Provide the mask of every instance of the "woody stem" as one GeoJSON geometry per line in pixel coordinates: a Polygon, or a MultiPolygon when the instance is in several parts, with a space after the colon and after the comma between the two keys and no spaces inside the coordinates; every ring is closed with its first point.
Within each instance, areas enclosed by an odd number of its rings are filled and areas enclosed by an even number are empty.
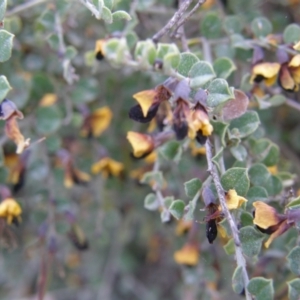
{"type": "Polygon", "coordinates": [[[206,148],[206,155],[208,166],[208,170],[211,174],[214,183],[216,188],[222,211],[230,226],[235,246],[235,253],[236,257],[237,267],[241,267],[244,283],[246,299],[251,300],[252,298],[251,294],[247,291],[247,286],[249,282],[249,279],[246,267],[246,261],[243,255],[242,249],[241,248],[241,244],[239,236],[239,232],[236,225],[234,220],[227,207],[225,198],[225,194],[223,188],[221,184],[219,175],[215,165],[213,164],[212,159],[213,156],[212,151],[212,145],[208,139],[205,146],[206,148]]]}

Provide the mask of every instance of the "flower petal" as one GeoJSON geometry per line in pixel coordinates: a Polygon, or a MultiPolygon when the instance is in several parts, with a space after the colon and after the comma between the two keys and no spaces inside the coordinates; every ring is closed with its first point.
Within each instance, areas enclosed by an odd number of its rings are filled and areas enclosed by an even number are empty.
{"type": "Polygon", "coordinates": [[[154,148],[154,142],[152,137],[151,136],[131,131],[127,133],[127,138],[129,141],[133,149],[133,154],[136,158],[140,158],[143,156],[152,152],[154,148]]]}
{"type": "Polygon", "coordinates": [[[226,197],[226,203],[229,210],[236,209],[242,206],[243,204],[244,203],[248,201],[248,200],[243,197],[239,196],[235,190],[231,189],[227,192],[226,197]]]}
{"type": "Polygon", "coordinates": [[[146,117],[150,108],[154,103],[156,99],[157,93],[155,90],[144,90],[146,91],[142,91],[133,95],[133,98],[137,100],[137,101],[141,107],[143,114],[144,117],[146,117]]]}
{"type": "Polygon", "coordinates": [[[197,264],[199,260],[199,253],[197,245],[191,244],[185,244],[182,249],[179,250],[174,253],[174,259],[178,264],[182,264],[192,266],[198,265],[197,264]]]}
{"type": "Polygon", "coordinates": [[[252,204],[255,208],[255,216],[253,222],[256,225],[264,229],[267,229],[272,226],[279,224],[282,220],[276,210],[276,209],[261,201],[257,201],[252,204]]]}

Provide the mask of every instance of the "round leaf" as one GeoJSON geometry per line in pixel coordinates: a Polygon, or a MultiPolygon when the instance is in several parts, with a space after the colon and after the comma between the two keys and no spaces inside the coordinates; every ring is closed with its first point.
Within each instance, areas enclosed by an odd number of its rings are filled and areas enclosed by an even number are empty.
{"type": "Polygon", "coordinates": [[[3,62],[8,60],[11,56],[14,35],[5,30],[1,30],[0,28],[0,62],[3,62]]]}
{"type": "Polygon", "coordinates": [[[263,17],[258,17],[252,21],[251,26],[252,31],[256,37],[264,37],[271,33],[272,33],[272,25],[269,20],[263,17]]]}
{"type": "Polygon", "coordinates": [[[61,125],[62,117],[62,115],[60,111],[57,106],[53,105],[52,106],[46,107],[39,107],[36,112],[36,127],[37,131],[41,134],[49,134],[54,132],[59,129],[61,125]]]}
{"type": "Polygon", "coordinates": [[[0,4],[0,22],[4,19],[5,11],[6,13],[7,0],[2,0],[0,4]]]}
{"type": "Polygon", "coordinates": [[[9,91],[10,89],[11,91],[11,87],[7,79],[3,74],[1,77],[0,75],[0,101],[2,101],[6,96],[9,91]]]}
{"type": "Polygon", "coordinates": [[[223,79],[214,79],[210,84],[208,88],[208,92],[207,105],[210,107],[215,107],[233,98],[234,98],[234,96],[233,92],[229,87],[227,81],[223,79]]]}
{"type": "Polygon", "coordinates": [[[183,53],[181,54],[180,55],[180,59],[179,64],[177,68],[178,73],[179,73],[184,76],[188,76],[189,73],[191,69],[199,60],[196,55],[195,55],[191,53],[183,53]]]}
{"type": "Polygon", "coordinates": [[[202,21],[200,27],[202,36],[203,36],[209,39],[212,38],[217,38],[220,36],[221,30],[221,23],[220,16],[218,13],[214,12],[209,12],[211,13],[206,13],[205,16],[202,21]]]}
{"type": "Polygon", "coordinates": [[[238,195],[242,196],[246,195],[247,192],[249,188],[250,182],[246,168],[231,168],[226,171],[221,178],[221,183],[224,189],[226,190],[235,189],[238,195]]]}
{"type": "Polygon", "coordinates": [[[287,257],[288,263],[288,265],[291,271],[295,274],[299,276],[300,274],[300,248],[299,246],[295,246],[290,252],[287,257]]]}
{"type": "Polygon", "coordinates": [[[253,226],[247,226],[240,229],[240,239],[242,247],[243,252],[246,256],[250,257],[257,256],[259,253],[261,249],[263,238],[264,238],[262,234],[256,230],[255,230],[253,226]]]}
{"type": "Polygon", "coordinates": [[[244,288],[244,282],[242,272],[242,267],[240,266],[241,267],[237,267],[234,272],[232,278],[232,287],[235,293],[240,294],[243,292],[244,288]]]}
{"type": "Polygon", "coordinates": [[[216,73],[217,77],[227,79],[236,69],[236,67],[232,60],[226,57],[222,57],[217,59],[216,59],[213,64],[213,68],[216,73]]]}
{"type": "Polygon", "coordinates": [[[249,292],[253,295],[254,295],[256,300],[273,300],[274,294],[273,281],[272,279],[268,279],[261,277],[255,277],[250,280],[250,281],[247,288],[249,292]]]}
{"type": "Polygon", "coordinates": [[[284,42],[288,44],[291,43],[295,43],[299,41],[300,39],[300,26],[297,24],[289,24],[285,29],[283,33],[283,38],[284,42]]]}
{"type": "Polygon", "coordinates": [[[158,209],[159,205],[158,201],[157,200],[156,195],[152,193],[148,194],[145,198],[144,202],[144,206],[146,209],[154,211],[158,209]]]}
{"type": "Polygon", "coordinates": [[[184,213],[185,203],[181,200],[176,200],[174,201],[173,201],[169,208],[170,213],[177,219],[181,219],[184,213]]]}
{"type": "Polygon", "coordinates": [[[289,300],[299,300],[300,296],[300,279],[298,278],[296,278],[292,280],[287,282],[288,286],[288,290],[289,300]]]}
{"type": "Polygon", "coordinates": [[[198,178],[194,178],[184,183],[185,192],[188,197],[193,198],[194,198],[197,193],[201,188],[202,187],[202,183],[198,178]]]}
{"type": "Polygon", "coordinates": [[[203,61],[200,61],[193,65],[193,66],[189,73],[189,77],[191,78],[190,82],[190,86],[193,88],[198,88],[202,86],[211,80],[216,77],[216,75],[211,65],[207,62],[203,61]]]}

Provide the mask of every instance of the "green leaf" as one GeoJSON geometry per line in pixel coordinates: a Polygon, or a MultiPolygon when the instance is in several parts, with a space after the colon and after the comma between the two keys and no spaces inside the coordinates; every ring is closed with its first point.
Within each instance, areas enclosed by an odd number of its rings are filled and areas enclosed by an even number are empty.
{"type": "Polygon", "coordinates": [[[101,17],[106,23],[111,24],[113,21],[113,17],[111,12],[108,8],[104,6],[102,9],[101,17]]]}
{"type": "Polygon", "coordinates": [[[254,295],[256,300],[273,300],[274,295],[273,280],[271,279],[267,279],[263,277],[255,277],[250,280],[250,281],[247,287],[248,291],[253,295],[254,295]]]}
{"type": "Polygon", "coordinates": [[[232,154],[236,160],[241,161],[245,161],[247,157],[248,153],[247,155],[247,151],[246,148],[242,145],[240,144],[238,145],[230,148],[231,155],[232,154]]]}
{"type": "Polygon", "coordinates": [[[268,139],[267,138],[263,138],[258,140],[257,140],[251,148],[252,148],[253,154],[257,157],[259,161],[263,163],[267,166],[273,166],[277,164],[279,157],[279,147],[268,139]]]}
{"type": "Polygon", "coordinates": [[[168,196],[164,198],[164,204],[166,208],[169,208],[172,203],[174,200],[174,196],[168,196]]]}
{"type": "Polygon", "coordinates": [[[236,67],[232,60],[226,57],[222,57],[217,59],[216,59],[213,64],[213,68],[218,78],[222,78],[227,79],[236,69],[236,67]]]}
{"type": "Polygon", "coordinates": [[[8,60],[11,56],[12,49],[13,45],[13,41],[14,35],[5,30],[0,30],[0,62],[3,62],[8,60]]]}
{"type": "Polygon", "coordinates": [[[190,81],[190,86],[193,88],[197,88],[201,87],[205,84],[211,80],[216,77],[216,75],[210,63],[204,61],[200,61],[195,64],[194,64],[189,73],[190,81]]]}
{"type": "Polygon", "coordinates": [[[170,217],[171,217],[169,210],[165,208],[162,209],[164,210],[162,210],[160,215],[161,219],[162,222],[164,223],[170,221],[170,217]]]}
{"type": "Polygon", "coordinates": [[[157,200],[156,195],[152,193],[148,194],[145,198],[144,203],[144,207],[149,210],[154,211],[158,209],[159,208],[159,204],[157,200]]]}
{"type": "Polygon", "coordinates": [[[221,24],[220,15],[216,12],[207,12],[200,25],[201,33],[201,35],[209,39],[217,38],[220,37],[221,31],[221,24]]]}
{"type": "Polygon", "coordinates": [[[180,54],[178,53],[170,53],[166,55],[165,54],[163,61],[164,70],[167,72],[170,72],[176,69],[179,64],[180,60],[180,54]]]}
{"type": "Polygon", "coordinates": [[[269,20],[263,17],[258,17],[252,21],[251,26],[252,31],[256,37],[264,37],[272,33],[273,27],[272,29],[272,25],[269,20]]]}
{"type": "Polygon", "coordinates": [[[265,165],[259,163],[257,164],[252,165],[248,172],[251,184],[258,186],[264,186],[269,179],[270,178],[270,174],[268,170],[265,165]]]}
{"type": "Polygon", "coordinates": [[[285,97],[282,95],[278,95],[280,94],[276,95],[275,95],[270,98],[269,98],[268,102],[269,101],[271,105],[272,106],[274,107],[279,106],[286,102],[286,97],[285,97]]]}
{"type": "Polygon", "coordinates": [[[54,31],[55,27],[55,16],[54,11],[46,9],[38,19],[38,22],[43,25],[44,28],[50,30],[50,31],[54,31]]]}
{"type": "Polygon", "coordinates": [[[297,24],[289,24],[285,29],[283,33],[283,37],[284,43],[288,44],[293,43],[297,43],[300,39],[300,26],[297,24]]]}
{"type": "Polygon", "coordinates": [[[294,199],[286,205],[286,208],[289,208],[295,206],[299,206],[300,204],[300,196],[298,196],[298,197],[294,199]]]}
{"type": "Polygon", "coordinates": [[[146,40],[148,41],[139,41],[136,46],[135,53],[134,55],[136,60],[139,61],[142,66],[148,67],[152,66],[156,58],[156,48],[154,44],[151,40],[146,40]]]}
{"type": "Polygon", "coordinates": [[[144,174],[140,182],[146,184],[152,184],[154,183],[158,189],[161,189],[164,183],[164,180],[163,175],[161,171],[152,171],[144,174]]]}
{"type": "Polygon", "coordinates": [[[242,211],[240,218],[241,223],[242,227],[251,226],[253,226],[253,218],[252,214],[249,213],[245,211],[242,211]]]}
{"type": "MultiPolygon", "coordinates": [[[[268,198],[268,194],[265,188],[261,186],[252,186],[248,191],[246,198],[248,200],[247,205],[247,207],[251,207],[252,209],[252,203],[256,201],[264,201],[268,198]]],[[[251,179],[250,172],[249,170],[249,176],[251,181],[251,179]]]]}
{"type": "Polygon", "coordinates": [[[113,13],[112,14],[113,22],[114,22],[121,19],[125,19],[126,21],[130,21],[132,19],[130,15],[126,12],[126,11],[121,10],[117,11],[113,13]]]}
{"type": "Polygon", "coordinates": [[[181,200],[176,200],[174,201],[173,201],[169,208],[170,213],[178,220],[182,218],[184,213],[185,203],[181,200]]]}
{"type": "Polygon", "coordinates": [[[234,94],[232,90],[233,89],[230,89],[226,80],[222,79],[215,79],[209,84],[208,88],[208,92],[207,105],[210,107],[215,107],[233,98],[234,98],[234,94]]]}
{"type": "Polygon", "coordinates": [[[17,34],[22,30],[22,22],[20,17],[15,15],[8,18],[5,18],[4,27],[4,29],[11,33],[16,35],[17,34]]]}
{"type": "Polygon", "coordinates": [[[184,53],[181,53],[180,56],[180,60],[178,65],[177,68],[178,73],[182,75],[187,77],[189,73],[192,68],[199,60],[196,55],[188,52],[184,53]]]}
{"type": "Polygon", "coordinates": [[[105,6],[109,9],[112,10],[114,4],[114,0],[102,0],[104,5],[105,6]]]}
{"type": "Polygon", "coordinates": [[[188,209],[186,213],[183,218],[185,222],[186,221],[192,221],[194,218],[194,212],[196,208],[196,204],[192,201],[190,201],[187,207],[188,209]]]}
{"type": "Polygon", "coordinates": [[[299,300],[300,298],[300,279],[298,278],[296,278],[292,280],[287,282],[288,286],[288,292],[289,300],[299,300]]]}
{"type": "Polygon", "coordinates": [[[76,56],[78,52],[76,48],[72,46],[68,46],[66,49],[65,56],[65,58],[71,60],[76,56]]]}
{"type": "Polygon", "coordinates": [[[36,129],[38,133],[47,135],[56,131],[60,128],[62,120],[62,114],[58,107],[55,105],[51,105],[53,106],[45,107],[39,107],[36,111],[36,129]]]}
{"type": "Polygon", "coordinates": [[[75,86],[74,90],[72,91],[71,96],[72,99],[74,104],[78,105],[79,104],[87,103],[97,99],[99,85],[97,80],[93,78],[83,78],[79,80],[75,86]]]}
{"type": "Polygon", "coordinates": [[[230,127],[231,133],[231,137],[233,136],[236,138],[243,138],[249,135],[255,131],[258,127],[260,123],[260,120],[258,115],[257,112],[253,111],[249,111],[245,113],[245,114],[238,118],[232,120],[229,129],[230,127]]]}
{"type": "Polygon", "coordinates": [[[270,196],[274,196],[278,195],[282,191],[283,187],[282,183],[278,176],[272,175],[270,175],[270,177],[264,186],[270,196]]]}
{"type": "MultiPolygon", "coordinates": [[[[179,51],[176,45],[174,44],[158,43],[157,48],[157,58],[163,60],[166,55],[171,53],[175,53],[179,54],[179,51]]],[[[178,65],[174,66],[177,67],[177,66],[178,65]]],[[[178,62],[179,64],[179,59],[178,62]]]]}
{"type": "Polygon", "coordinates": [[[168,160],[173,160],[177,162],[181,157],[182,152],[182,148],[180,143],[176,141],[170,141],[166,143],[161,147],[160,146],[159,150],[163,157],[168,160]]]}
{"type": "Polygon", "coordinates": [[[192,198],[196,197],[195,196],[201,188],[202,187],[202,183],[198,178],[194,178],[184,183],[185,192],[188,197],[192,198]]]}
{"type": "Polygon", "coordinates": [[[226,147],[226,140],[225,140],[228,127],[230,126],[228,125],[230,124],[217,121],[213,121],[212,119],[211,124],[213,125],[214,131],[214,135],[218,135],[220,137],[221,141],[223,147],[226,147]]]}
{"type": "Polygon", "coordinates": [[[235,293],[240,294],[243,292],[244,288],[244,283],[242,271],[242,267],[240,265],[238,268],[237,266],[233,274],[232,279],[232,287],[235,293]]]}
{"type": "Polygon", "coordinates": [[[12,89],[7,79],[4,75],[1,75],[0,78],[0,101],[2,101],[6,96],[11,89],[12,89]]]}
{"type": "Polygon", "coordinates": [[[221,170],[220,162],[222,157],[223,157],[223,153],[224,149],[225,148],[221,147],[220,148],[218,151],[212,159],[213,162],[217,167],[220,172],[221,170]]]}
{"type": "Polygon", "coordinates": [[[249,188],[250,182],[248,175],[247,169],[245,168],[230,168],[232,169],[228,169],[222,176],[221,179],[221,183],[224,189],[227,191],[231,189],[235,189],[238,195],[243,196],[245,196],[249,188]]]}
{"type": "Polygon", "coordinates": [[[241,33],[241,32],[243,29],[243,24],[242,24],[240,16],[234,15],[230,16],[226,16],[223,22],[223,25],[226,32],[230,35],[236,33],[241,33]]]}
{"type": "Polygon", "coordinates": [[[233,238],[231,238],[223,247],[227,255],[233,255],[235,252],[235,246],[233,238]]]}
{"type": "Polygon", "coordinates": [[[5,15],[7,4],[7,0],[2,0],[0,4],[0,22],[3,21],[5,15]]]}
{"type": "Polygon", "coordinates": [[[243,252],[246,256],[250,257],[257,256],[260,252],[262,244],[263,238],[264,238],[263,234],[256,230],[255,230],[253,226],[247,226],[240,229],[240,239],[242,247],[243,252]]]}
{"type": "Polygon", "coordinates": [[[295,246],[290,252],[287,257],[288,263],[288,265],[291,271],[295,274],[299,276],[300,274],[300,248],[299,246],[295,246]]]}

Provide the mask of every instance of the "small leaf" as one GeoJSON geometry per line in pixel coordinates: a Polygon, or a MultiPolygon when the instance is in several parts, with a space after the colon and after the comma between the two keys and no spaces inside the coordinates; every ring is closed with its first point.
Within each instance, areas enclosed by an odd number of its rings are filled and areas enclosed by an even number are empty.
{"type": "Polygon", "coordinates": [[[38,22],[43,25],[43,27],[52,31],[54,30],[55,26],[55,18],[54,11],[46,9],[38,19],[38,22]]]}
{"type": "Polygon", "coordinates": [[[7,0],[2,0],[0,4],[0,23],[4,18],[4,17],[6,10],[7,4],[7,0]]]}
{"type": "Polygon", "coordinates": [[[250,280],[250,281],[247,287],[248,291],[253,295],[254,295],[256,300],[273,300],[274,296],[273,280],[272,279],[268,279],[261,277],[255,277],[250,280]]]}
{"type": "Polygon", "coordinates": [[[154,44],[151,40],[147,40],[145,41],[139,41],[136,46],[134,56],[137,61],[139,61],[142,66],[148,67],[152,66],[156,58],[156,49],[154,44]]]}
{"type": "Polygon", "coordinates": [[[297,24],[289,24],[285,29],[283,33],[283,37],[284,43],[288,44],[293,43],[295,43],[299,41],[300,39],[300,26],[297,24]]]}
{"type": "Polygon", "coordinates": [[[300,279],[298,278],[296,278],[292,280],[287,282],[288,286],[288,292],[289,300],[299,300],[300,298],[300,279]]]}
{"type": "Polygon", "coordinates": [[[203,61],[200,61],[195,64],[194,64],[189,73],[190,81],[190,86],[193,88],[197,88],[201,87],[205,84],[211,80],[216,77],[216,75],[211,65],[207,62],[203,61]]]}
{"type": "Polygon", "coordinates": [[[213,126],[214,130],[214,134],[216,134],[220,137],[221,141],[223,147],[226,147],[226,139],[225,141],[227,131],[229,126],[229,124],[227,123],[219,122],[215,121],[211,121],[211,123],[213,126]]]}
{"type": "Polygon", "coordinates": [[[222,78],[227,79],[236,69],[236,67],[232,60],[226,57],[222,57],[217,59],[216,59],[213,64],[213,68],[218,78],[222,78]]]}
{"type": "Polygon", "coordinates": [[[225,29],[228,34],[241,33],[241,32],[243,29],[243,25],[240,17],[236,15],[231,15],[233,16],[226,16],[223,22],[224,29],[225,29]]]}
{"type": "Polygon", "coordinates": [[[253,218],[252,214],[249,213],[245,211],[244,210],[241,214],[240,219],[242,227],[251,226],[253,226],[253,218]]]}
{"type": "Polygon", "coordinates": [[[212,159],[213,163],[217,166],[219,171],[221,171],[220,162],[221,158],[223,157],[223,153],[224,149],[225,148],[221,147],[220,148],[213,158],[212,159]]]}
{"type": "MultiPolygon", "coordinates": [[[[180,53],[176,45],[174,44],[158,43],[157,48],[157,58],[161,59],[163,60],[166,55],[171,53],[175,53],[179,54],[180,53]]],[[[179,60],[178,61],[179,63],[179,60]]]]}
{"type": "Polygon", "coordinates": [[[253,153],[257,158],[258,160],[259,161],[263,163],[267,166],[272,166],[276,165],[279,159],[279,147],[267,138],[263,138],[256,141],[255,142],[251,148],[253,153]]]}
{"type": "Polygon", "coordinates": [[[227,81],[223,79],[215,79],[209,84],[208,88],[208,92],[207,105],[210,107],[215,107],[233,98],[234,98],[234,96],[233,92],[229,87],[227,81]]]}
{"type": "Polygon", "coordinates": [[[65,58],[71,60],[76,56],[78,52],[75,47],[71,46],[69,46],[66,48],[65,57],[65,58]]]}
{"type": "Polygon", "coordinates": [[[116,12],[112,13],[113,22],[114,22],[121,19],[125,19],[126,21],[130,21],[132,19],[130,15],[125,11],[121,10],[117,11],[114,11],[116,12]]]}
{"type": "Polygon", "coordinates": [[[269,98],[268,102],[269,101],[271,105],[272,106],[274,107],[279,106],[286,102],[286,97],[285,97],[282,95],[278,95],[280,94],[276,95],[275,95],[270,98],[269,98]]]}
{"type": "Polygon", "coordinates": [[[178,220],[182,218],[184,213],[185,203],[181,200],[176,200],[174,201],[173,201],[169,208],[170,213],[178,220]]]}
{"type": "Polygon", "coordinates": [[[230,148],[231,155],[232,154],[236,160],[241,161],[245,161],[245,158],[246,160],[248,153],[247,155],[247,151],[246,148],[242,145],[240,144],[238,145],[230,148]]]}
{"type": "Polygon", "coordinates": [[[165,208],[162,209],[164,210],[162,210],[160,215],[161,219],[162,222],[164,223],[170,221],[171,215],[169,210],[165,208]]]}
{"type": "Polygon", "coordinates": [[[192,68],[199,60],[195,54],[190,53],[186,52],[187,53],[181,53],[180,55],[180,59],[179,64],[177,68],[178,73],[179,73],[184,76],[188,76],[189,73],[192,68]]]}
{"type": "Polygon", "coordinates": [[[253,111],[249,111],[245,113],[245,114],[238,118],[232,120],[229,128],[232,132],[233,130],[235,131],[230,133],[233,135],[237,138],[243,138],[249,135],[255,131],[258,127],[260,123],[260,120],[258,115],[257,112],[253,111]]]}
{"type": "Polygon", "coordinates": [[[178,159],[180,159],[182,152],[181,144],[179,142],[175,141],[171,141],[166,143],[161,147],[160,146],[159,150],[163,157],[168,160],[173,160],[178,161],[178,159]]]}
{"type": "Polygon", "coordinates": [[[299,246],[295,246],[290,252],[287,257],[288,263],[288,265],[291,271],[295,274],[299,276],[300,274],[300,248],[299,246]]]}
{"type": "Polygon", "coordinates": [[[111,12],[108,8],[104,6],[102,9],[101,18],[107,23],[111,24],[113,21],[113,17],[111,12]]]}
{"type": "Polygon", "coordinates": [[[180,54],[178,53],[170,53],[166,55],[165,54],[163,61],[163,65],[164,69],[166,72],[170,72],[176,69],[179,64],[180,60],[180,54]]]}
{"type": "Polygon", "coordinates": [[[12,89],[7,79],[4,75],[1,75],[0,78],[0,101],[2,101],[6,96],[11,89],[12,89]]]}
{"type": "Polygon", "coordinates": [[[244,288],[244,283],[242,271],[242,267],[240,266],[235,269],[235,270],[232,277],[232,287],[235,293],[240,294],[243,292],[244,288]]]}
{"type": "Polygon", "coordinates": [[[214,12],[208,12],[210,13],[206,13],[205,16],[202,21],[200,27],[201,31],[201,35],[209,39],[211,38],[211,39],[220,37],[221,31],[221,21],[220,16],[218,13],[214,12]]]}
{"type": "Polygon", "coordinates": [[[227,255],[233,255],[235,252],[235,246],[233,238],[231,238],[227,243],[227,244],[223,246],[224,249],[227,255]]]}
{"type": "Polygon", "coordinates": [[[161,171],[152,171],[144,174],[140,182],[142,183],[149,184],[156,184],[157,188],[160,189],[162,188],[164,181],[163,175],[161,171]]]}
{"type": "Polygon", "coordinates": [[[14,35],[5,30],[1,30],[0,28],[0,62],[3,62],[8,60],[11,56],[12,49],[13,45],[13,41],[14,35]]]}
{"type": "Polygon", "coordinates": [[[39,107],[36,111],[36,131],[42,134],[48,134],[52,133],[56,131],[60,128],[62,120],[62,114],[58,107],[55,105],[51,105],[53,106],[43,107],[39,107]]]}
{"type": "Polygon", "coordinates": [[[186,221],[192,221],[194,218],[194,212],[196,208],[196,206],[194,202],[192,201],[190,201],[187,207],[188,207],[188,209],[186,213],[183,218],[185,222],[186,221]]]}
{"type": "Polygon", "coordinates": [[[185,192],[188,197],[192,198],[196,197],[195,196],[201,188],[202,187],[202,183],[198,178],[194,178],[184,183],[185,192]]]}
{"type": "Polygon", "coordinates": [[[92,78],[86,79],[88,78],[81,78],[77,83],[74,89],[71,94],[72,99],[74,104],[78,105],[81,104],[90,102],[96,99],[98,94],[98,87],[99,85],[97,80],[92,78]]]}
{"type": "Polygon", "coordinates": [[[164,198],[164,206],[167,208],[169,208],[172,203],[174,200],[174,196],[168,196],[164,198]]]}
{"type": "Polygon", "coordinates": [[[263,238],[264,238],[263,234],[255,230],[253,226],[247,226],[240,229],[240,239],[242,247],[243,252],[246,256],[250,257],[257,256],[260,252],[262,244],[263,238]]]}
{"type": "Polygon", "coordinates": [[[235,189],[238,195],[243,196],[245,196],[249,188],[250,182],[248,175],[247,169],[245,168],[231,168],[226,171],[221,178],[221,183],[224,189],[227,191],[231,189],[235,189]]]}
{"type": "Polygon", "coordinates": [[[154,211],[158,209],[159,208],[159,204],[157,200],[156,195],[152,193],[148,194],[145,198],[144,203],[144,207],[149,210],[154,211]]]}
{"type": "Polygon", "coordinates": [[[252,165],[248,172],[250,180],[250,181],[253,185],[260,186],[264,186],[269,179],[270,175],[269,171],[268,170],[265,165],[259,163],[257,164],[252,165]]]}
{"type": "Polygon", "coordinates": [[[104,5],[105,6],[109,9],[112,10],[114,4],[114,0],[102,0],[102,1],[104,5]]]}
{"type": "Polygon", "coordinates": [[[272,25],[269,20],[263,17],[258,17],[252,21],[251,26],[252,31],[256,37],[264,37],[272,33],[272,25]]]}
{"type": "Polygon", "coordinates": [[[283,187],[282,183],[279,177],[274,175],[270,175],[269,179],[268,180],[264,186],[270,196],[274,196],[278,195],[282,191],[283,187]]]}
{"type": "MultiPolygon", "coordinates": [[[[261,186],[254,186],[249,189],[246,197],[248,201],[247,203],[247,207],[252,208],[252,203],[256,201],[264,201],[268,198],[268,194],[265,188],[261,186]]],[[[249,172],[250,182],[251,180],[250,170],[249,172]]]]}

